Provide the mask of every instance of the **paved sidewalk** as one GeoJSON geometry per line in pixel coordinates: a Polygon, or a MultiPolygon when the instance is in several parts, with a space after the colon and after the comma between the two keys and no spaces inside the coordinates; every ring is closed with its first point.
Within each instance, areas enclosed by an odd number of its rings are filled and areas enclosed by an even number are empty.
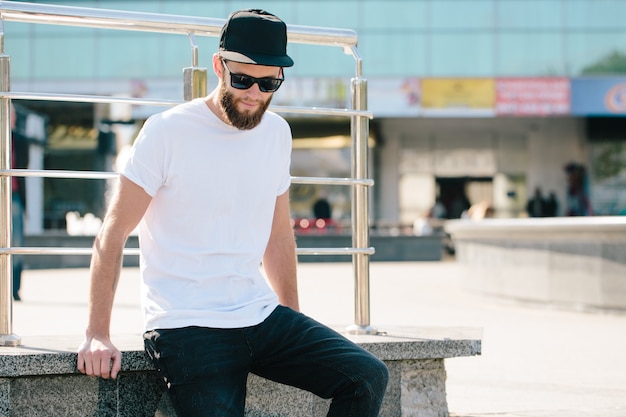
{"type": "MultiPolygon", "coordinates": [[[[626,314],[590,313],[567,311],[491,298],[464,291],[459,272],[461,267],[453,261],[438,262],[371,263],[371,322],[378,328],[405,326],[479,327],[483,329],[483,356],[446,360],[448,402],[451,415],[459,417],[626,417],[626,314]]],[[[25,340],[34,335],[82,335],[86,323],[88,276],[86,269],[59,269],[55,270],[28,270],[23,273],[22,302],[14,304],[14,332],[25,340]]],[[[305,263],[299,265],[299,281],[302,311],[329,325],[347,326],[353,323],[353,279],[351,265],[346,263],[305,263]]],[[[112,335],[141,334],[142,322],[138,301],[138,268],[125,268],[119,285],[112,323],[112,335]]]]}

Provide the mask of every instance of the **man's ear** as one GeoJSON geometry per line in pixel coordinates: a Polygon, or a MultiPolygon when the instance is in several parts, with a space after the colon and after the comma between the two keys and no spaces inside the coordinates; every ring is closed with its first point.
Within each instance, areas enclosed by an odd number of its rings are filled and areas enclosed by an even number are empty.
{"type": "Polygon", "coordinates": [[[217,53],[215,53],[212,60],[213,70],[215,74],[219,79],[223,79],[223,70],[224,70],[221,58],[217,53]]]}

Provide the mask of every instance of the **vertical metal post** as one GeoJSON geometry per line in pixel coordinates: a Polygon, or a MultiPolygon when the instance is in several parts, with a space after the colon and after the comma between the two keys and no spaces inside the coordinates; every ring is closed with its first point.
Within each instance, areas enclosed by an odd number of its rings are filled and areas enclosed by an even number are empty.
{"type": "MultiPolygon", "coordinates": [[[[12,283],[12,254],[2,253],[0,257],[0,346],[18,346],[22,341],[19,336],[12,334],[12,283]]],[[[1,175],[0,180],[0,248],[10,248],[12,232],[12,211],[11,176],[1,175]]],[[[11,118],[10,99],[2,97],[0,101],[0,170],[11,169],[11,129],[10,122],[11,118]]],[[[0,91],[10,91],[10,57],[4,54],[4,34],[2,24],[0,21],[0,91]]]]}
{"type": "MultiPolygon", "coordinates": [[[[369,254],[357,253],[352,258],[355,283],[355,324],[348,328],[348,332],[354,334],[376,334],[377,330],[370,325],[370,294],[369,271],[369,254]]],[[[359,184],[352,186],[352,232],[353,248],[367,248],[369,244],[369,209],[368,186],[359,184]]],[[[352,143],[352,179],[368,179],[368,155],[369,121],[366,116],[352,116],[351,121],[352,143]]],[[[367,80],[361,77],[361,60],[357,57],[357,76],[351,80],[352,109],[357,110],[367,110],[367,80]]]]}
{"type": "Polygon", "coordinates": [[[186,102],[200,97],[205,97],[207,94],[207,69],[198,67],[199,49],[194,36],[193,32],[190,32],[188,36],[192,47],[192,66],[183,69],[184,88],[183,97],[186,102]]]}

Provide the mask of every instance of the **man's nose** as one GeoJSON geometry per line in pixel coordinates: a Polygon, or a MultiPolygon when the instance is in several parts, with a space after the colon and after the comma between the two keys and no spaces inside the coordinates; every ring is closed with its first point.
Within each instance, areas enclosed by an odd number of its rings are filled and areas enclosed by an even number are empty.
{"type": "Polygon", "coordinates": [[[260,90],[258,83],[254,83],[251,87],[247,89],[247,93],[249,97],[258,98],[262,96],[262,92],[260,90]]]}

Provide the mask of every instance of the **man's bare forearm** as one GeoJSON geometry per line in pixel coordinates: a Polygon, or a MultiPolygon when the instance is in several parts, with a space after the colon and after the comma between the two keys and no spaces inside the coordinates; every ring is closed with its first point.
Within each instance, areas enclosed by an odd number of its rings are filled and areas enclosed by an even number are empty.
{"type": "Polygon", "coordinates": [[[268,278],[274,290],[278,295],[280,303],[299,312],[299,302],[297,282],[297,264],[295,239],[292,233],[273,240],[269,243],[265,253],[263,265],[268,278]]]}
{"type": "Polygon", "coordinates": [[[97,336],[109,337],[109,329],[113,302],[120,275],[123,255],[123,249],[125,241],[124,237],[115,238],[109,235],[107,229],[103,229],[101,233],[96,237],[93,249],[93,253],[90,268],[89,318],[88,326],[86,332],[88,336],[97,336]]]}

